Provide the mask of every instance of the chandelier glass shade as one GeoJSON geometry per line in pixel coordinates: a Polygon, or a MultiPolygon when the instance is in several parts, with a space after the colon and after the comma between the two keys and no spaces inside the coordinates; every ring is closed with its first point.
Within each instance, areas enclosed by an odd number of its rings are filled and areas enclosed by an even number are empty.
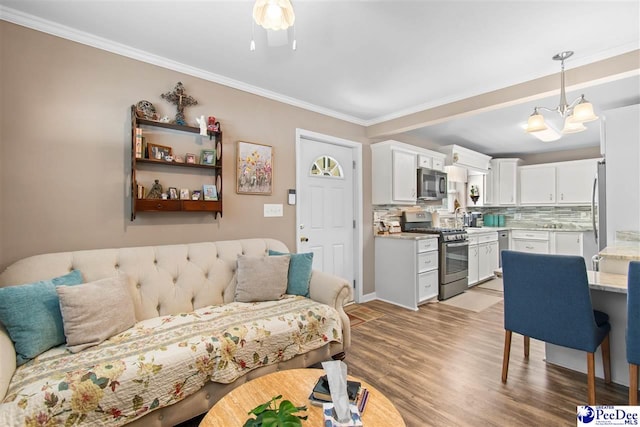
{"type": "Polygon", "coordinates": [[[256,0],[253,9],[253,17],[255,22],[259,25],[268,30],[283,30],[292,26],[295,21],[295,15],[290,0],[256,0]]]}
{"type": "Polygon", "coordinates": [[[529,117],[525,131],[538,137],[537,133],[549,130],[549,128],[545,121],[544,117],[539,110],[544,110],[558,113],[564,119],[564,126],[561,132],[563,134],[577,133],[588,129],[582,124],[598,119],[594,112],[593,105],[585,99],[584,94],[576,99],[570,104],[567,103],[566,96],[565,83],[564,60],[573,55],[573,51],[565,51],[555,55],[552,59],[561,61],[561,76],[560,103],[556,108],[552,109],[544,107],[535,107],[533,114],[529,117]]]}

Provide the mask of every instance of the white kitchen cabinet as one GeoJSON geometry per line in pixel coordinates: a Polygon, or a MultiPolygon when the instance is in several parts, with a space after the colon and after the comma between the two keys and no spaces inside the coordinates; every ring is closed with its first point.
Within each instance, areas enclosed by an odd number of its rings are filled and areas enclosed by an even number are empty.
{"type": "Polygon", "coordinates": [[[597,165],[598,159],[588,159],[584,160],[563,162],[556,164],[556,198],[558,204],[587,204],[591,203],[593,183],[597,170],[597,165]]]}
{"type": "Polygon", "coordinates": [[[496,204],[494,186],[494,176],[493,165],[492,168],[487,174],[482,175],[483,182],[484,186],[484,196],[481,192],[481,197],[485,206],[491,206],[496,204]]]}
{"type": "Polygon", "coordinates": [[[511,158],[507,159],[491,159],[491,172],[487,175],[485,193],[485,203],[488,205],[512,206],[517,204],[518,196],[518,167],[520,159],[511,158]]]}
{"type": "Polygon", "coordinates": [[[392,236],[376,236],[375,241],[375,289],[377,298],[384,301],[413,310],[418,310],[418,304],[438,296],[438,239],[434,237],[403,238],[392,236]]]}
{"type": "Polygon", "coordinates": [[[410,152],[395,148],[392,152],[392,200],[395,202],[404,202],[415,203],[417,195],[417,178],[416,157],[415,153],[410,152]]]}
{"type": "Polygon", "coordinates": [[[515,251],[547,254],[551,253],[549,232],[545,231],[529,230],[512,230],[511,237],[510,248],[515,251]]]}
{"type": "Polygon", "coordinates": [[[415,204],[417,199],[417,151],[410,150],[408,144],[404,144],[394,141],[385,141],[387,142],[371,145],[372,155],[372,201],[374,205],[397,204],[415,204]]]}
{"type": "Polygon", "coordinates": [[[418,167],[423,168],[432,169],[433,167],[433,159],[431,156],[423,155],[418,155],[418,167]]]}
{"type": "Polygon", "coordinates": [[[469,235],[468,270],[468,286],[472,286],[478,283],[494,277],[494,271],[499,267],[499,261],[498,236],[497,232],[488,232],[486,233],[474,233],[469,235]]]}
{"type": "Polygon", "coordinates": [[[555,166],[545,165],[535,165],[531,166],[523,166],[519,168],[520,184],[520,203],[523,205],[536,205],[555,204],[556,200],[556,170],[555,166]]]}
{"type": "Polygon", "coordinates": [[[433,157],[432,162],[432,169],[439,171],[444,171],[445,162],[444,157],[433,157]]]}
{"type": "Polygon", "coordinates": [[[598,252],[597,244],[594,237],[593,232],[568,231],[564,232],[554,231],[555,240],[554,238],[555,244],[554,253],[558,254],[582,256],[585,260],[585,264],[590,271],[592,269],[591,258],[598,252]]]}
{"type": "Polygon", "coordinates": [[[478,283],[479,279],[479,252],[477,240],[472,245],[470,237],[468,261],[468,286],[470,287],[478,283]]]}

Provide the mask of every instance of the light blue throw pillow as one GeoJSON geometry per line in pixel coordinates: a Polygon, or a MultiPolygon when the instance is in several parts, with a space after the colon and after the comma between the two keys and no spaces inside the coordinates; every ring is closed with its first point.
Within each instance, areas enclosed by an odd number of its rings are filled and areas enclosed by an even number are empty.
{"type": "Polygon", "coordinates": [[[270,250],[269,251],[269,256],[290,255],[289,271],[288,272],[287,294],[309,297],[309,284],[312,271],[313,253],[291,254],[270,250]]]}
{"type": "Polygon", "coordinates": [[[65,337],[62,317],[59,304],[59,300],[55,287],[61,285],[80,285],[83,281],[82,273],[76,269],[67,274],[53,279],[21,285],[0,288],[0,321],[6,328],[14,344],[17,357],[17,365],[19,366],[47,350],[58,345],[65,343],[65,337]]]}

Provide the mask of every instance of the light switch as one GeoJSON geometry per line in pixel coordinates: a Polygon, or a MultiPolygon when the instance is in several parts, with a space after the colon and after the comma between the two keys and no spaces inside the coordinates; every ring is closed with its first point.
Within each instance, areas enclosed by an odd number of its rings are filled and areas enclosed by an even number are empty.
{"type": "Polygon", "coordinates": [[[264,204],[264,217],[282,217],[283,215],[283,205],[281,204],[264,204]]]}

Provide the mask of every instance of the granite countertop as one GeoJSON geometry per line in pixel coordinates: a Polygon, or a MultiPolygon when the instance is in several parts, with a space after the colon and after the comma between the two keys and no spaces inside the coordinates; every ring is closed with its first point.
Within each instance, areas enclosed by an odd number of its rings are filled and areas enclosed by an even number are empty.
{"type": "Polygon", "coordinates": [[[587,272],[590,289],[627,294],[627,275],[592,271],[587,271],[587,272]]]}
{"type": "Polygon", "coordinates": [[[437,238],[437,234],[406,233],[402,232],[400,233],[378,234],[375,235],[376,238],[389,238],[409,240],[420,240],[432,238],[437,238]]]}
{"type": "Polygon", "coordinates": [[[636,242],[628,241],[621,242],[617,241],[614,245],[609,245],[599,252],[599,256],[622,260],[640,260],[640,242],[636,242]]]}
{"type": "Polygon", "coordinates": [[[520,230],[543,231],[549,231],[572,232],[591,232],[593,228],[572,225],[553,228],[549,227],[543,227],[531,225],[532,226],[524,225],[507,225],[509,226],[495,227],[467,228],[467,233],[471,230],[484,230],[491,231],[514,230],[520,230]]]}

